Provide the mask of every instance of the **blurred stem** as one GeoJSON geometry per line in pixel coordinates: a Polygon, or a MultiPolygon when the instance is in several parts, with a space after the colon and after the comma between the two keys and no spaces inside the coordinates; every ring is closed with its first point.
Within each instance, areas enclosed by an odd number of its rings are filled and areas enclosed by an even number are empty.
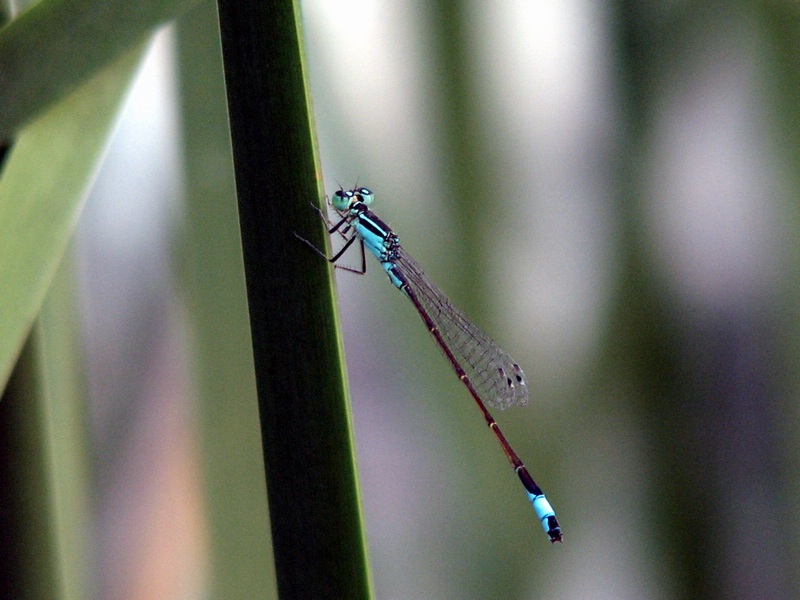
{"type": "Polygon", "coordinates": [[[459,241],[458,260],[449,265],[450,279],[448,290],[467,314],[477,316],[481,314],[481,279],[473,277],[475,272],[481,272],[485,269],[486,256],[481,242],[479,224],[485,215],[486,206],[482,200],[493,195],[495,183],[487,171],[485,121],[479,110],[480,99],[476,93],[479,76],[470,52],[475,44],[477,36],[474,30],[473,9],[468,3],[439,0],[430,5],[429,37],[433,52],[438,105],[440,113],[437,117],[443,145],[441,175],[448,191],[449,227],[455,230],[455,238],[459,241]]]}
{"type": "Polygon", "coordinates": [[[198,415],[209,540],[209,598],[242,599],[277,597],[259,426],[241,243],[234,185],[216,0],[205,0],[179,20],[178,34],[184,151],[186,169],[187,235],[185,284],[192,330],[198,415]]]}

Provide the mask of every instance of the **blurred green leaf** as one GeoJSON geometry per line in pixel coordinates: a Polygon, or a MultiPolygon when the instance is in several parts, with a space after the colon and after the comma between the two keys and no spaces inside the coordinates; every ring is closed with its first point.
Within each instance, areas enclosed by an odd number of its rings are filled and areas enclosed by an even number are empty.
{"type": "Polygon", "coordinates": [[[134,45],[144,41],[154,28],[183,13],[196,0],[152,0],[131,2],[127,0],[43,0],[17,17],[0,30],[0,139],[6,139],[43,109],[66,96],[100,69],[106,66],[134,45]]]}
{"type": "Polygon", "coordinates": [[[55,106],[27,128],[15,143],[0,180],[0,279],[3,283],[3,292],[0,296],[0,388],[5,385],[71,237],[86,196],[108,141],[127,90],[143,55],[140,47],[96,76],[74,94],[55,106]]]}

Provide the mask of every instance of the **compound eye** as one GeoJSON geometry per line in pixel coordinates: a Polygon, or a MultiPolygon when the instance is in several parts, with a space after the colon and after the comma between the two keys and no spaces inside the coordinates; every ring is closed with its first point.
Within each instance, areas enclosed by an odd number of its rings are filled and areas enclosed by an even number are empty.
{"type": "Polygon", "coordinates": [[[365,205],[369,206],[373,202],[374,198],[374,194],[369,188],[362,187],[355,190],[360,199],[365,205]]]}
{"type": "Polygon", "coordinates": [[[353,192],[350,190],[337,190],[334,194],[331,202],[334,207],[338,210],[346,210],[350,205],[354,196],[353,192]]]}

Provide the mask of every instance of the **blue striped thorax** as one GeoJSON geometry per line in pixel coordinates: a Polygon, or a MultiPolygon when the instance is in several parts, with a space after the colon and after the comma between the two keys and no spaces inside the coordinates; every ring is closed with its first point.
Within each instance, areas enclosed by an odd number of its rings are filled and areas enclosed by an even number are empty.
{"type": "Polygon", "coordinates": [[[404,282],[396,274],[394,269],[399,243],[399,237],[381,219],[368,209],[374,198],[373,192],[367,188],[357,188],[353,190],[339,190],[335,192],[331,204],[338,210],[347,213],[349,223],[354,229],[356,233],[363,241],[365,246],[381,263],[392,283],[399,288],[403,288],[404,282]]]}

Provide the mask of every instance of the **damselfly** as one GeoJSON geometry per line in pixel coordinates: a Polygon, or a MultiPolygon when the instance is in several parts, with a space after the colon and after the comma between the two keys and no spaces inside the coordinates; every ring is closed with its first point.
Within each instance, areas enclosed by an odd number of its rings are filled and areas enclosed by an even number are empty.
{"type": "Polygon", "coordinates": [[[341,219],[332,225],[320,211],[329,228],[329,235],[338,232],[347,240],[335,256],[329,257],[304,238],[294,234],[323,257],[335,264],[356,240],[360,242],[362,265],[360,270],[334,265],[341,268],[363,274],[366,270],[365,247],[379,260],[393,285],[405,293],[416,309],[438,346],[470,393],[521,481],[537,515],[551,542],[562,542],[562,533],[555,514],[549,502],[503,434],[486,406],[504,409],[511,406],[527,404],[529,395],[523,371],[516,362],[484,333],[469,321],[463,313],[453,306],[442,290],[427,277],[419,266],[403,249],[396,234],[368,208],[374,199],[374,194],[367,188],[361,187],[348,190],[339,189],[334,195],[331,203],[341,219]]]}

